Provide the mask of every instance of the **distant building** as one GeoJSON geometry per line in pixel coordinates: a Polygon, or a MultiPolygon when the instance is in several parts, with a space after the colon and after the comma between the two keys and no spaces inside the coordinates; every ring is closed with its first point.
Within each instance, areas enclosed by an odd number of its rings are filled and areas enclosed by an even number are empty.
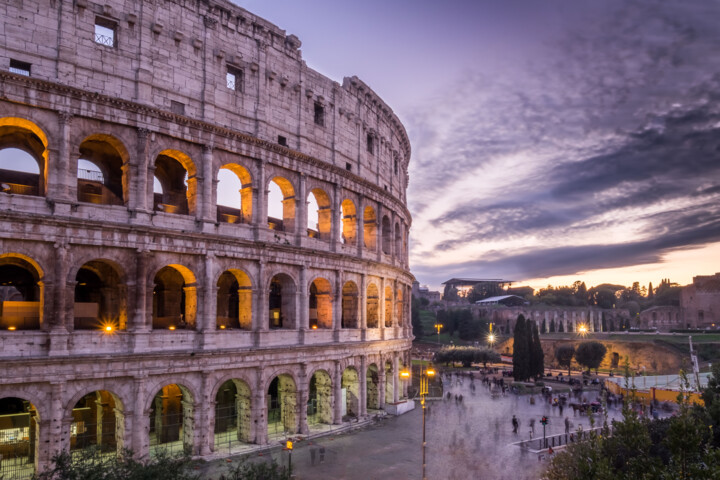
{"type": "Polygon", "coordinates": [[[692,328],[716,328],[720,327],[720,272],[713,275],[693,277],[693,284],[683,287],[680,297],[680,308],[684,323],[692,328]]]}
{"type": "Polygon", "coordinates": [[[428,285],[420,285],[419,282],[415,281],[412,286],[412,295],[417,298],[423,298],[427,299],[430,303],[439,302],[441,299],[441,293],[438,291],[430,291],[428,285]]]}
{"type": "Polygon", "coordinates": [[[655,306],[640,312],[640,322],[642,326],[649,328],[656,328],[660,331],[669,331],[669,330],[683,327],[680,316],[680,308],[676,306],[655,306]]]}

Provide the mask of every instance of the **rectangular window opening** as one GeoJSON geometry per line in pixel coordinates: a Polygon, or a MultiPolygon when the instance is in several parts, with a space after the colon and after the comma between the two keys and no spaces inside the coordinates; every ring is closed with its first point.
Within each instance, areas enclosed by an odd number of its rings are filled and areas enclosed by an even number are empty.
{"type": "Polygon", "coordinates": [[[10,59],[10,72],[13,73],[26,76],[30,76],[31,72],[31,64],[26,62],[18,61],[19,60],[10,59]]]}
{"type": "Polygon", "coordinates": [[[374,154],[374,138],[371,134],[367,134],[367,152],[371,154],[374,154]]]}
{"type": "Polygon", "coordinates": [[[394,159],[394,174],[398,175],[398,163],[397,159],[394,159]]]}
{"type": "Polygon", "coordinates": [[[242,92],[244,87],[243,82],[244,81],[243,70],[231,66],[227,66],[226,83],[227,88],[238,92],[242,92]]]}
{"type": "Polygon", "coordinates": [[[346,162],[346,166],[345,167],[347,171],[351,171],[352,170],[352,166],[351,164],[346,162]]]}
{"type": "Polygon", "coordinates": [[[174,114],[184,115],[185,111],[185,106],[183,103],[175,101],[171,101],[171,112],[176,113],[174,114]]]}
{"type": "Polygon", "coordinates": [[[315,124],[320,126],[324,126],[324,106],[318,102],[314,102],[314,122],[315,124]]]}
{"type": "Polygon", "coordinates": [[[278,143],[279,145],[287,147],[288,146],[287,142],[287,138],[283,136],[278,136],[278,143]]]}
{"type": "Polygon", "coordinates": [[[94,38],[95,43],[110,47],[116,47],[116,34],[117,24],[110,20],[100,17],[96,17],[95,23],[94,38]]]}

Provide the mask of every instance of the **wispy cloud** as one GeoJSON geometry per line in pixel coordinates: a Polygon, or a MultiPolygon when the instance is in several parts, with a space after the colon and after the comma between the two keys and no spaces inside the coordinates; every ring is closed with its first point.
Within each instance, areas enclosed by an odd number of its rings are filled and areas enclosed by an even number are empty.
{"type": "Polygon", "coordinates": [[[661,261],[669,251],[720,241],[720,77],[715,66],[720,64],[720,34],[711,19],[720,17],[720,4],[697,1],[685,2],[636,1],[617,3],[615,9],[594,10],[590,18],[572,12],[555,37],[546,39],[545,56],[516,67],[497,77],[468,72],[459,82],[410,115],[409,128],[414,147],[409,199],[414,219],[413,270],[422,281],[437,285],[445,277],[461,275],[534,278],[661,261]]]}

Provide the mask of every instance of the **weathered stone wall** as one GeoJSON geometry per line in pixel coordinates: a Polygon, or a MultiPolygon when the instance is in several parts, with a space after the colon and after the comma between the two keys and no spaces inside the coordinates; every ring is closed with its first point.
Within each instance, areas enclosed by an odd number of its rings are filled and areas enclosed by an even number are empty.
{"type": "Polygon", "coordinates": [[[70,447],[74,405],[89,392],[108,391],[118,399],[116,441],[142,456],[150,451],[152,399],[165,387],[175,384],[182,394],[183,442],[193,455],[209,456],[214,452],[215,403],[220,386],[231,379],[248,386],[239,405],[251,404],[237,436],[253,443],[269,443],[267,397],[273,378],[282,378],[283,413],[293,432],[308,433],[306,409],[313,370],[329,371],[330,386],[324,389],[324,420],[339,423],[343,372],[353,368],[358,378],[349,383],[360,416],[402,396],[405,388],[396,377],[401,364],[408,363],[411,339],[407,237],[411,219],[405,203],[410,148],[404,128],[386,104],[357,78],[346,78],[341,85],[307,68],[301,57],[297,38],[225,1],[92,2],[87,0],[24,1],[0,4],[0,148],[20,148],[32,156],[40,168],[37,190],[14,184],[0,192],[0,269],[19,266],[31,275],[38,293],[36,325],[0,331],[0,398],[17,397],[32,402],[39,416],[37,467],[45,467],[54,452],[70,447]],[[114,302],[107,312],[119,310],[110,330],[78,327],[76,301],[80,271],[95,272],[114,302]],[[86,201],[77,166],[91,148],[103,159],[107,185],[120,185],[117,202],[86,201]],[[221,220],[217,200],[218,173],[225,166],[242,180],[242,205],[235,223],[221,220]],[[326,196],[330,231],[318,239],[307,234],[307,193],[320,189],[326,196]],[[278,176],[287,188],[283,229],[274,229],[268,219],[269,182],[278,176]],[[322,278],[328,286],[322,305],[325,329],[310,329],[309,293],[313,280],[322,278]],[[354,231],[370,231],[368,238],[342,242],[341,204],[348,199],[355,206],[354,231]],[[343,288],[350,282],[357,286],[356,323],[345,329],[341,324],[343,288]],[[270,301],[273,278],[282,280],[283,328],[271,328],[270,301]],[[229,283],[220,280],[228,272],[239,281],[236,326],[226,329],[230,309],[217,305],[231,297],[229,283]],[[96,44],[93,27],[98,21],[115,27],[115,45],[96,44]],[[158,202],[152,179],[164,175],[172,188],[158,202]],[[229,89],[225,81],[229,67],[242,74],[243,89],[229,89]],[[11,60],[31,64],[30,76],[7,72],[11,60]],[[315,122],[316,103],[325,110],[322,125],[315,122]],[[377,236],[394,239],[384,252],[377,236]],[[368,394],[369,371],[377,377],[368,394]],[[286,137],[288,146],[278,145],[278,136],[286,137]],[[376,317],[376,325],[368,327],[368,315],[376,317]],[[367,151],[368,137],[372,137],[373,153],[367,151]]]}
{"type": "Polygon", "coordinates": [[[708,276],[697,276],[693,278],[693,283],[682,288],[680,300],[680,309],[686,325],[695,328],[709,328],[711,329],[720,327],[720,272],[714,275],[708,276]]]}

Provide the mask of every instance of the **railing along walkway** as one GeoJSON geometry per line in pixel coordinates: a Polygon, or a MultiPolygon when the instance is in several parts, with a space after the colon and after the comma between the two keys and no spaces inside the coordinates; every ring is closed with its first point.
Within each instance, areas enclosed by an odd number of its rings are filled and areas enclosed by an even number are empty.
{"type": "Polygon", "coordinates": [[[565,447],[573,443],[587,440],[593,436],[602,435],[612,436],[612,426],[608,426],[606,430],[603,426],[587,430],[580,429],[574,432],[551,435],[544,438],[540,435],[539,437],[512,443],[516,445],[535,453],[540,453],[550,448],[556,449],[565,447]]]}

